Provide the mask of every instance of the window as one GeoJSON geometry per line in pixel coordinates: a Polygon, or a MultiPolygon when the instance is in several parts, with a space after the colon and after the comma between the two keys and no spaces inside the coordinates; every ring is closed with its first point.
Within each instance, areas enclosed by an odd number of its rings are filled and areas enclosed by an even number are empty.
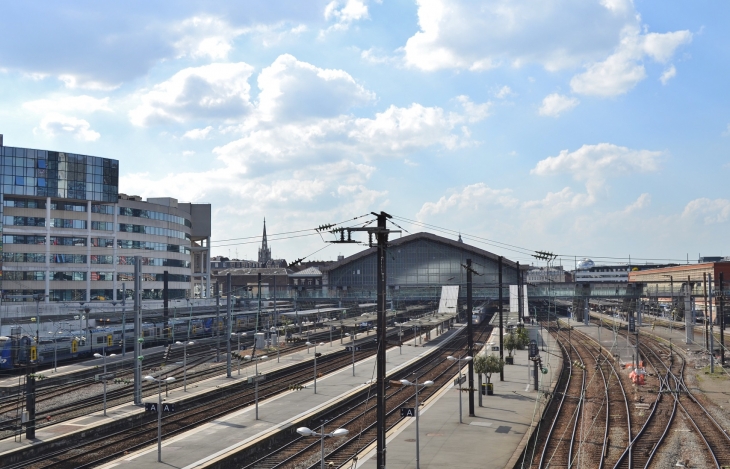
{"type": "Polygon", "coordinates": [[[50,239],[50,244],[53,245],[76,246],[86,246],[87,242],[86,238],[82,237],[68,237],[52,236],[50,239]]]}
{"type": "Polygon", "coordinates": [[[7,207],[24,208],[31,208],[46,209],[45,200],[26,199],[8,198],[3,199],[3,206],[7,207]]]}
{"type": "Polygon", "coordinates": [[[3,223],[8,226],[36,226],[41,227],[45,226],[45,218],[39,217],[32,217],[10,216],[3,216],[3,223]]]}
{"type": "Polygon", "coordinates": [[[192,227],[191,221],[183,217],[176,216],[171,214],[127,207],[119,207],[119,215],[127,216],[131,217],[144,218],[170,222],[192,227]]]}
{"type": "Polygon", "coordinates": [[[110,222],[92,221],[92,230],[114,231],[113,230],[114,223],[110,222]]]}
{"type": "Polygon", "coordinates": [[[86,220],[65,219],[59,218],[52,218],[51,221],[51,227],[61,228],[82,229],[86,229],[87,225],[86,220]]]}
{"type": "Polygon", "coordinates": [[[4,244],[35,244],[44,245],[46,240],[45,236],[41,235],[3,235],[2,239],[4,244]]]}
{"type": "Polygon", "coordinates": [[[91,238],[91,246],[96,247],[113,247],[114,243],[114,242],[113,238],[91,238]]]}
{"type": "Polygon", "coordinates": [[[76,212],[86,212],[86,208],[87,208],[86,204],[80,203],[72,203],[57,201],[51,201],[51,210],[73,211],[76,212]]]}
{"type": "Polygon", "coordinates": [[[113,215],[114,213],[114,206],[110,205],[109,205],[92,204],[92,213],[96,213],[113,215]]]}
{"type": "Polygon", "coordinates": [[[2,258],[4,262],[32,263],[45,263],[45,254],[35,253],[15,253],[3,252],[2,258]]]}
{"type": "Polygon", "coordinates": [[[87,255],[69,254],[52,254],[50,261],[52,263],[68,263],[85,264],[87,260],[87,255]]]}

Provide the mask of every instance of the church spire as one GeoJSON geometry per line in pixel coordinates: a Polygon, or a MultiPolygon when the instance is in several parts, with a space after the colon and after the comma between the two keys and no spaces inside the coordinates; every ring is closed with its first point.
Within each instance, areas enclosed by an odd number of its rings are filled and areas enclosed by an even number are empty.
{"type": "Polygon", "coordinates": [[[266,267],[267,263],[268,263],[272,260],[271,255],[271,249],[268,247],[266,230],[265,217],[264,219],[263,231],[262,240],[262,244],[259,250],[258,261],[260,267],[266,267]]]}

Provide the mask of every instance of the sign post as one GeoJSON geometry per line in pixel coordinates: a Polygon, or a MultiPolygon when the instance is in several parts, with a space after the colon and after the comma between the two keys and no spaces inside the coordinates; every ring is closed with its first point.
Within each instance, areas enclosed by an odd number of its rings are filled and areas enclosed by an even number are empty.
{"type": "Polygon", "coordinates": [[[107,404],[106,406],[107,398],[106,400],[107,394],[107,381],[115,378],[115,372],[106,373],[100,374],[95,375],[95,381],[103,381],[103,415],[107,417],[107,404]]]}

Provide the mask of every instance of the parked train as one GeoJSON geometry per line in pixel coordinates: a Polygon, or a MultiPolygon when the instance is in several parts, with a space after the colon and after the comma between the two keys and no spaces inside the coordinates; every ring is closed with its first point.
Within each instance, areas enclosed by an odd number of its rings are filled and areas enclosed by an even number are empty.
{"type": "MultiPolygon", "coordinates": [[[[68,332],[63,332],[53,337],[41,337],[37,344],[35,334],[25,334],[9,337],[0,335],[0,370],[7,370],[25,366],[32,361],[38,364],[53,364],[55,360],[59,362],[76,358],[91,357],[95,353],[122,353],[122,325],[115,325],[68,332]]],[[[217,327],[220,332],[226,330],[226,314],[221,314],[220,320],[216,320],[216,315],[199,316],[190,319],[182,317],[170,318],[167,327],[164,322],[142,323],[142,335],[145,347],[163,344],[173,341],[212,336],[217,327]]],[[[232,331],[237,331],[255,328],[257,314],[249,312],[232,314],[232,331]]],[[[134,324],[128,321],[124,328],[124,341],[128,351],[134,349],[134,324]]],[[[259,328],[274,320],[273,315],[268,312],[259,315],[259,328]]]]}

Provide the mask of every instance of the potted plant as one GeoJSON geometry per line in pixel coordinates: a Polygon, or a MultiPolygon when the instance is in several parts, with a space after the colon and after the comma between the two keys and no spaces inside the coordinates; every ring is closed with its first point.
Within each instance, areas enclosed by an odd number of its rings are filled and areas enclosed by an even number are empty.
{"type": "Polygon", "coordinates": [[[493,385],[491,382],[491,377],[492,373],[501,372],[504,366],[504,361],[500,360],[496,355],[491,355],[479,354],[474,361],[474,371],[477,373],[479,389],[482,390],[482,374],[486,375],[486,394],[483,390],[479,395],[479,405],[482,406],[482,394],[493,395],[493,385]]]}
{"type": "Polygon", "coordinates": [[[528,345],[530,341],[527,329],[523,326],[517,327],[517,350],[523,350],[528,345]]]}
{"type": "Polygon", "coordinates": [[[504,339],[503,343],[504,347],[508,351],[508,355],[505,360],[507,365],[513,365],[514,363],[513,353],[515,349],[517,349],[519,342],[518,335],[511,331],[504,339]]]}

